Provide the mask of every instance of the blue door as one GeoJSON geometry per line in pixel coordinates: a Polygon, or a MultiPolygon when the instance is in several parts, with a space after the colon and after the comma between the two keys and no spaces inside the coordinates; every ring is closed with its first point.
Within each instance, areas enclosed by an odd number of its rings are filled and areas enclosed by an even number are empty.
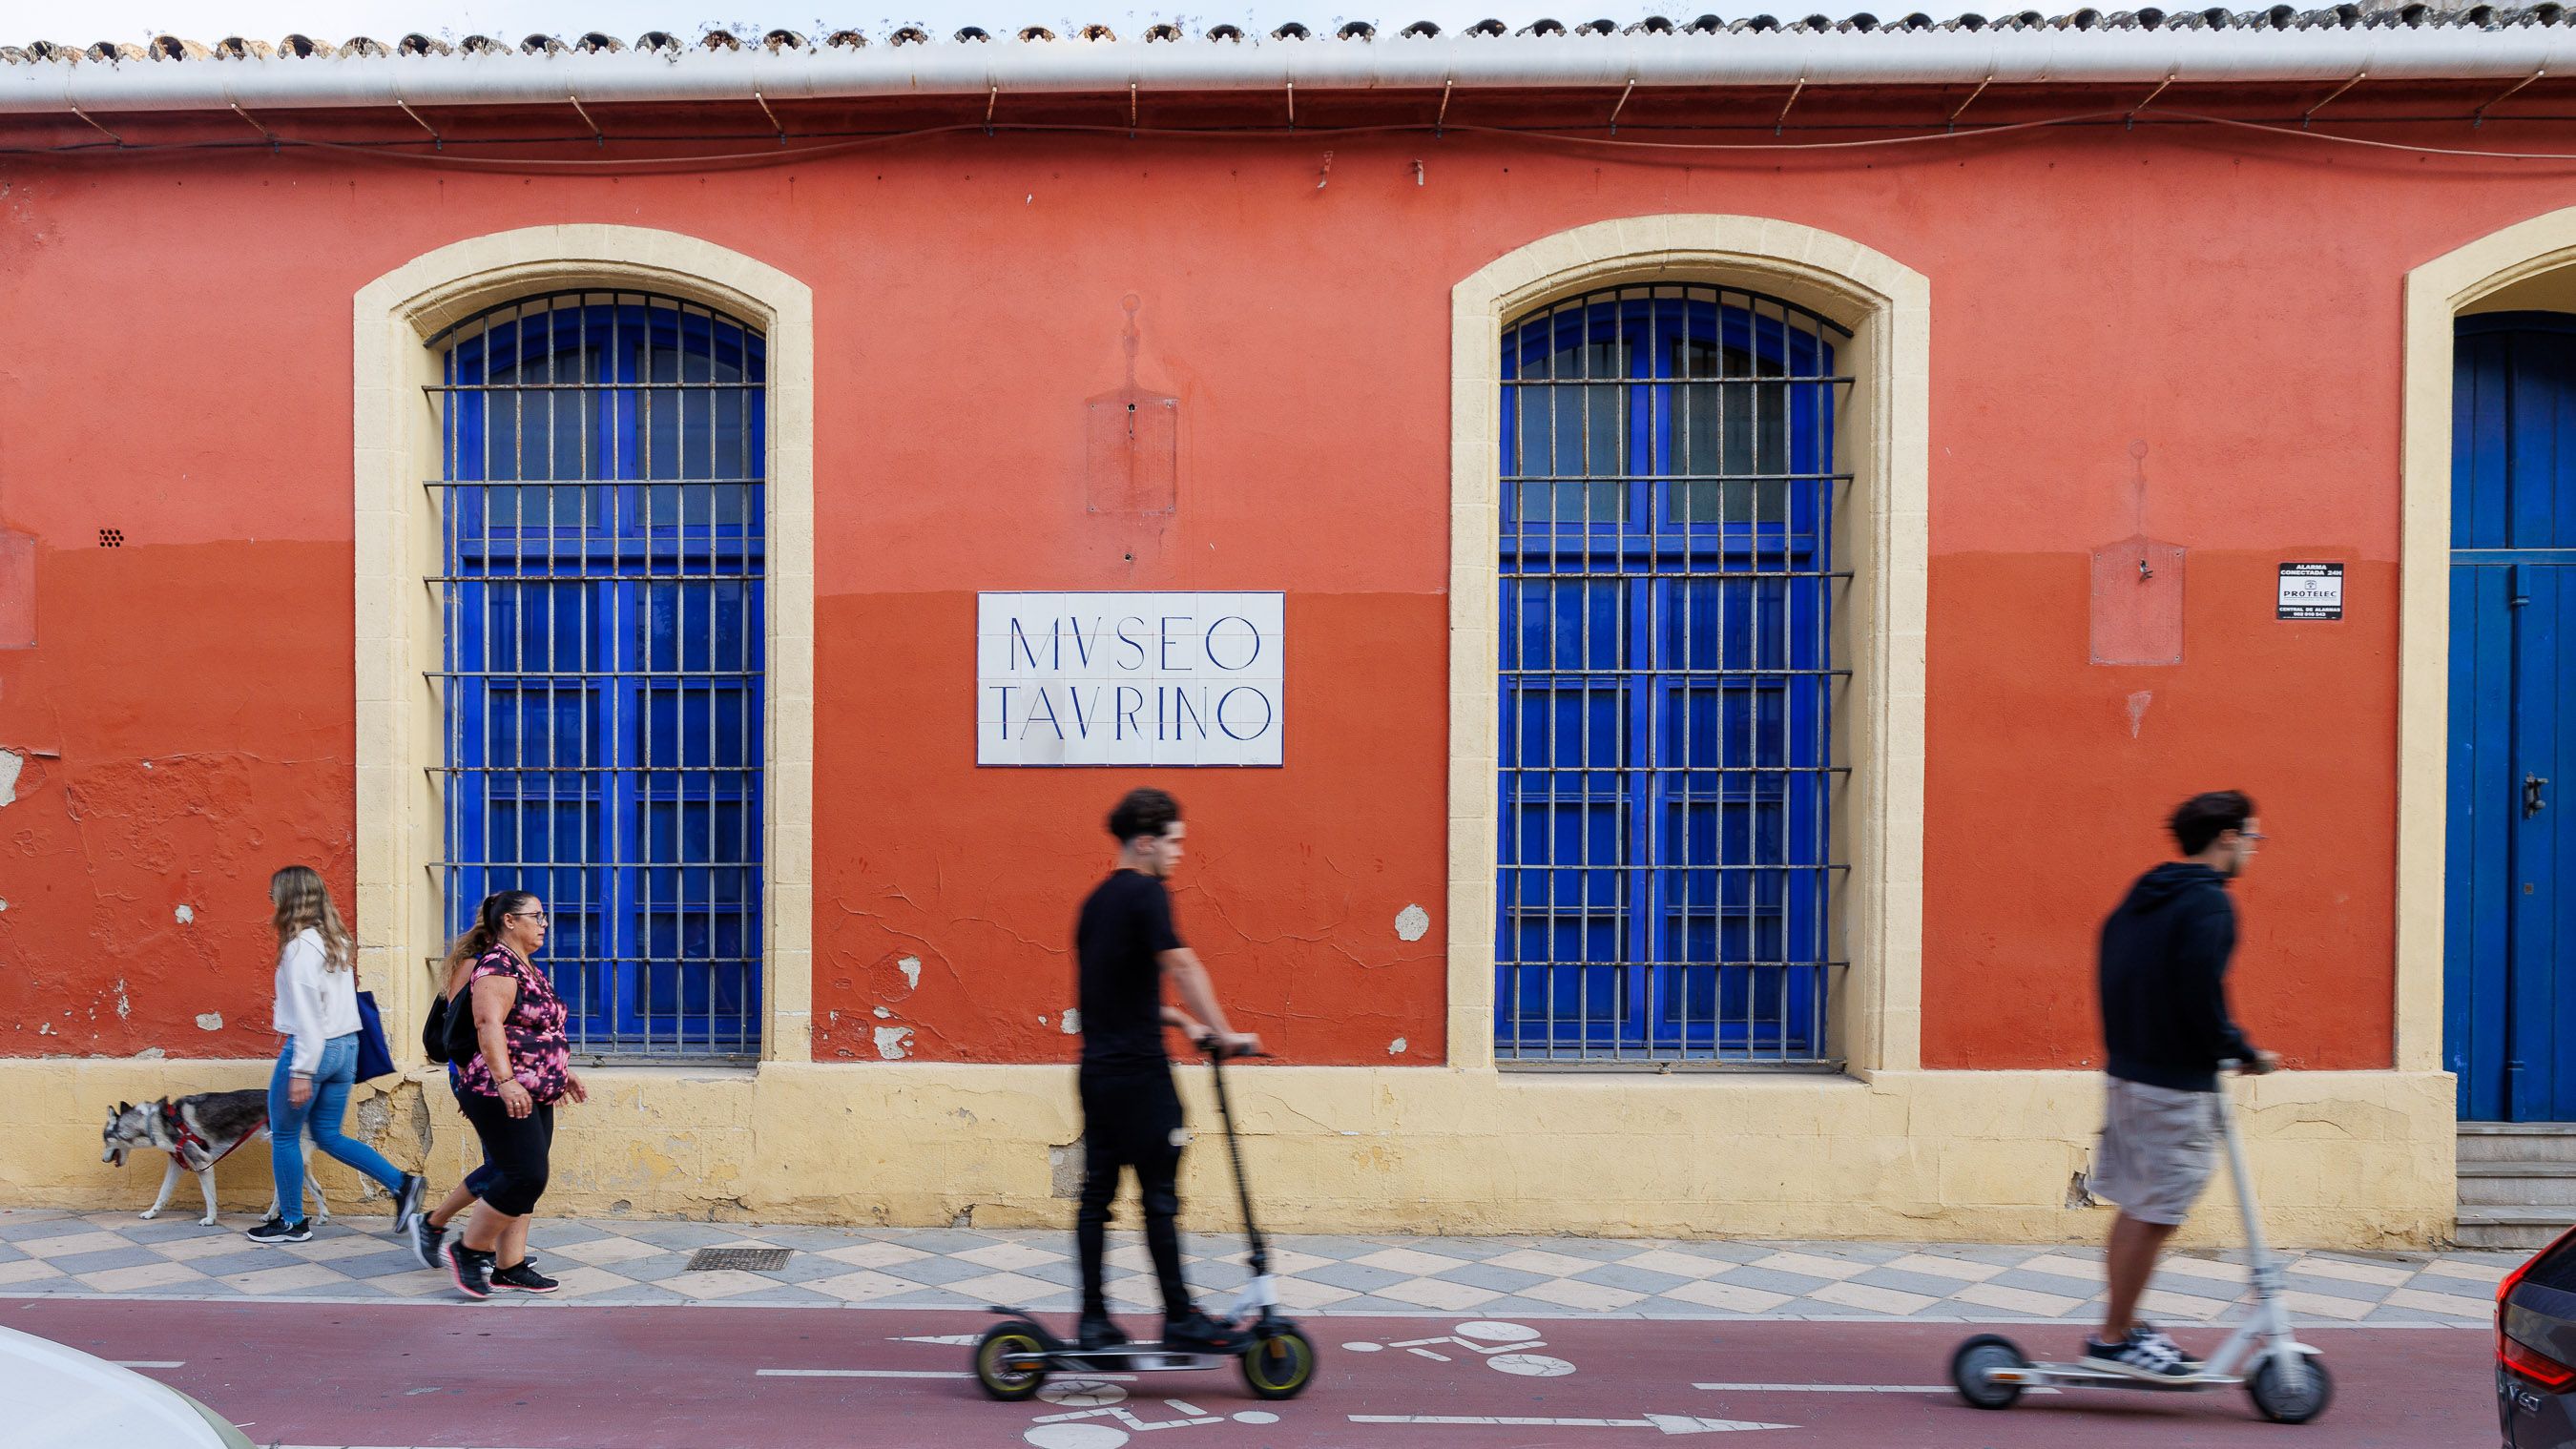
{"type": "Polygon", "coordinates": [[[2576,797],[2566,793],[2576,761],[2576,669],[2566,668],[2561,643],[2576,644],[2576,315],[2503,313],[2460,320],[2456,348],[2445,1037],[2446,1063],[2457,1074],[2459,1114],[2467,1121],[2576,1121],[2576,922],[2562,922],[2562,903],[2576,909],[2562,875],[2576,860],[2576,797]]]}

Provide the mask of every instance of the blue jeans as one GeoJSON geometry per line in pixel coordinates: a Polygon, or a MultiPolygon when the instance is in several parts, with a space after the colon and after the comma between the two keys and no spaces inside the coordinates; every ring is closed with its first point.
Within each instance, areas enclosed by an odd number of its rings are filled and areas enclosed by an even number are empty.
{"type": "Polygon", "coordinates": [[[291,1038],[282,1050],[270,1083],[268,1109],[278,1213],[283,1221],[296,1224],[304,1219],[305,1168],[303,1140],[308,1124],[316,1145],[330,1156],[370,1176],[391,1192],[399,1192],[404,1175],[370,1145],[343,1135],[342,1126],[354,1079],[358,1036],[354,1032],[328,1040],[312,1076],[312,1095],[303,1107],[292,1106],[288,1097],[294,1043],[291,1038]]]}

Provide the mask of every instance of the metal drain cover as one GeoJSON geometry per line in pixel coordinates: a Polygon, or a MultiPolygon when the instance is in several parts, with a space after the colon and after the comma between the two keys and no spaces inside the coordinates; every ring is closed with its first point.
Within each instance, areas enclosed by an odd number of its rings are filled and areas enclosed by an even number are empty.
{"type": "Polygon", "coordinates": [[[783,1248],[703,1248],[693,1253],[684,1270],[688,1272],[721,1271],[775,1271],[786,1266],[792,1250],[783,1248]]]}

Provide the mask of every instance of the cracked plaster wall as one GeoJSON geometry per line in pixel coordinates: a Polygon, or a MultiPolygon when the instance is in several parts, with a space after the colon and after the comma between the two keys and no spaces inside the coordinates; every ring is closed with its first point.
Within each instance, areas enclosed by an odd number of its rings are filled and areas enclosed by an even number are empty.
{"type": "Polygon", "coordinates": [[[272,1056],[270,1007],[275,953],[266,881],[283,863],[312,863],[351,904],[350,751],[345,599],[348,546],[296,541],[164,544],[136,540],[119,549],[49,547],[42,565],[44,636],[38,649],[0,652],[0,755],[13,764],[0,821],[0,1056],[272,1056]]]}
{"type": "MultiPolygon", "coordinates": [[[[1627,1078],[1523,1077],[1444,1069],[1250,1066],[1228,1076],[1265,1225],[1280,1232],[1552,1233],[1979,1241],[2097,1241],[2109,1214],[2072,1193],[2099,1110],[2099,1078],[2087,1072],[1889,1073],[1870,1083],[1814,1077],[1669,1078],[1644,1095],[1627,1078]]],[[[548,1213],[744,1221],[1070,1228],[1080,1129],[1065,1072],[1053,1067],[901,1063],[865,1068],[772,1064],[755,1073],[636,1069],[592,1075],[592,1101],[560,1119],[548,1213]]],[[[2246,1084],[2244,1124],[2270,1231],[2283,1244],[2370,1248],[2421,1247],[2447,1234],[2453,1205],[2449,1078],[2437,1073],[2286,1073],[2246,1084]]],[[[150,1063],[90,1060],[21,1065],[11,1079],[13,1113],[0,1120],[0,1160],[24,1166],[0,1203],[140,1208],[158,1185],[158,1166],[144,1159],[120,1172],[97,1161],[97,1107],[189,1085],[248,1086],[259,1074],[250,1064],[150,1063]]],[[[424,1163],[434,1186],[453,1182],[480,1157],[438,1078],[362,1095],[352,1119],[405,1167],[424,1163]]],[[[1204,1070],[1178,1079],[1200,1141],[1184,1158],[1184,1199],[1191,1231],[1233,1231],[1231,1192],[1204,1070]]],[[[220,1169],[224,1202],[244,1213],[266,1202],[265,1149],[246,1149],[220,1169]]],[[[2225,1247],[2238,1232],[2222,1175],[2185,1242],[2225,1247]]],[[[326,1177],[337,1204],[355,1197],[345,1175],[326,1177]]]]}

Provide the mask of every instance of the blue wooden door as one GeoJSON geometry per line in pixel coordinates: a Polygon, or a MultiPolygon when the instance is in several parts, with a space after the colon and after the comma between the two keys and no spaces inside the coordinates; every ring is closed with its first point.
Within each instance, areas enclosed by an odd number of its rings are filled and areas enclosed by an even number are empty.
{"type": "Polygon", "coordinates": [[[2576,782],[2576,669],[2564,668],[2561,647],[2576,645],[2576,316],[2509,312],[2461,320],[2456,349],[2445,1041],[2447,1066],[2457,1074],[2459,1113],[2465,1120],[2576,1121],[2576,922],[2562,922],[2562,904],[2576,909],[2565,872],[2576,865],[2576,829],[2565,787],[2576,782]]]}

